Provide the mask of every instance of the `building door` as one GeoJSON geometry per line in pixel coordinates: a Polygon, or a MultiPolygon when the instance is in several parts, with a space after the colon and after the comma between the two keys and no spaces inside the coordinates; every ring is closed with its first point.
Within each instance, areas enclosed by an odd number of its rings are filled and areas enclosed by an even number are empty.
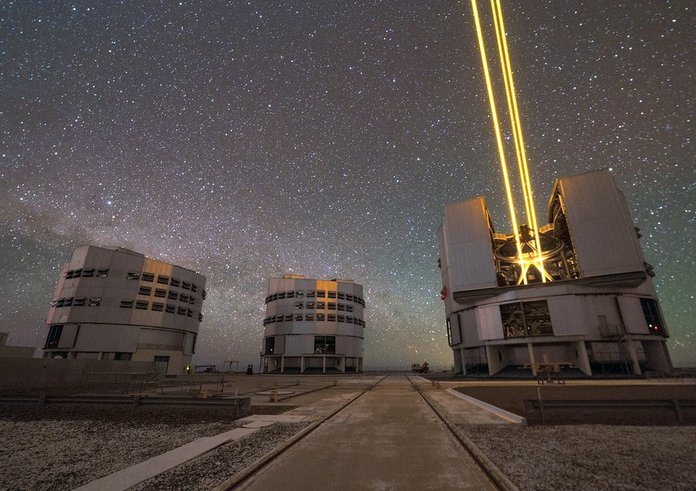
{"type": "Polygon", "coordinates": [[[168,365],[170,357],[168,356],[154,356],[154,360],[157,373],[166,374],[168,369],[168,365]]]}

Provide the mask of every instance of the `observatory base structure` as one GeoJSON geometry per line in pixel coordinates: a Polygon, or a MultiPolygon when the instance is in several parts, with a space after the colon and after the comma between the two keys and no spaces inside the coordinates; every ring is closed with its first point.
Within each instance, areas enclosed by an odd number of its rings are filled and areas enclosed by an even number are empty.
{"type": "Polygon", "coordinates": [[[672,366],[666,343],[668,333],[652,281],[653,269],[645,260],[639,241],[640,235],[632,220],[625,198],[608,171],[601,170],[556,180],[548,204],[548,224],[538,228],[544,268],[524,267],[520,263],[528,244],[537,244],[531,237],[521,237],[522,254],[515,250],[515,235],[496,233],[483,196],[446,205],[443,223],[438,232],[443,299],[445,304],[448,341],[453,351],[455,371],[464,374],[480,373],[494,375],[506,369],[530,369],[535,376],[540,367],[573,367],[586,375],[621,374],[640,376],[648,372],[670,373],[672,366]]]}

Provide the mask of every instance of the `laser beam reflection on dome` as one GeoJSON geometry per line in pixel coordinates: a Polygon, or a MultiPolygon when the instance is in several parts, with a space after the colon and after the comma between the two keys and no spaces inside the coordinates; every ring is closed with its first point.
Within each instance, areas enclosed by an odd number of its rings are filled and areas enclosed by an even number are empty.
{"type": "Polygon", "coordinates": [[[515,153],[523,197],[526,219],[530,230],[519,224],[513,198],[512,190],[498,114],[486,51],[477,2],[476,0],[471,0],[472,9],[483,69],[491,116],[501,168],[516,249],[516,255],[505,258],[520,266],[519,283],[527,284],[527,273],[532,266],[539,271],[542,283],[553,279],[544,266],[544,260],[549,256],[544,254],[540,237],[526,155],[519,111],[515,94],[515,89],[500,0],[490,0],[490,3],[504,86],[508,111],[515,148],[515,153]],[[523,227],[527,230],[523,234],[523,227]]]}

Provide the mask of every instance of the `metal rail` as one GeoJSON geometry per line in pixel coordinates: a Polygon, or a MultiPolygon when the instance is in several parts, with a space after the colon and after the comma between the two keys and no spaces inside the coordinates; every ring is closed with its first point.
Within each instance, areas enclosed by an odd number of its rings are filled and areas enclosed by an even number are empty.
{"type": "Polygon", "coordinates": [[[249,397],[242,397],[219,399],[200,399],[176,397],[152,397],[136,395],[132,396],[119,395],[99,396],[57,396],[42,395],[38,396],[0,396],[0,406],[6,405],[61,406],[137,406],[160,407],[215,407],[232,408],[248,406],[250,401],[249,397]]]}
{"type": "Polygon", "coordinates": [[[467,436],[453,423],[449,419],[446,415],[430,397],[407,375],[407,378],[415,390],[424,400],[455,438],[464,448],[492,481],[500,490],[507,491],[518,491],[519,489],[474,443],[471,439],[467,436]]]}

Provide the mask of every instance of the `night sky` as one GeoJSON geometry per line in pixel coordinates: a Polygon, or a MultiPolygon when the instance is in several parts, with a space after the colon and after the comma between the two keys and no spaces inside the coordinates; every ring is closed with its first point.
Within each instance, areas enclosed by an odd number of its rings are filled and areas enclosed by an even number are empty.
{"type": "MultiPolygon", "coordinates": [[[[77,245],[121,246],[201,272],[209,280],[195,363],[220,363],[228,358],[258,365],[267,278],[289,273],[321,278],[350,278],[365,286],[365,367],[403,367],[426,360],[437,366],[451,366],[452,356],[446,341],[436,234],[445,203],[484,194],[499,232],[510,231],[469,2],[452,0],[175,2],[68,2],[6,1],[0,5],[0,272],[2,276],[0,331],[11,331],[10,344],[43,344],[47,310],[60,269],[77,245]]],[[[693,1],[507,1],[503,6],[538,214],[542,217],[554,179],[598,168],[611,168],[641,231],[646,259],[655,266],[657,288],[672,336],[669,344],[675,363],[693,362],[696,348],[696,236],[696,148],[693,138],[696,95],[696,6],[693,1]]]]}

